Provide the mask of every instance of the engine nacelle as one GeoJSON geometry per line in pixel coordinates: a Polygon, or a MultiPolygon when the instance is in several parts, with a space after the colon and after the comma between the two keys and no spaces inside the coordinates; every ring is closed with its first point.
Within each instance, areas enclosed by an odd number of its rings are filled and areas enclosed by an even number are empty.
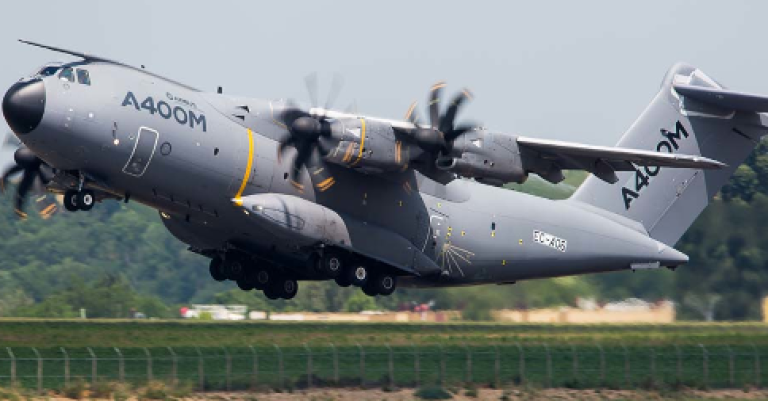
{"type": "Polygon", "coordinates": [[[355,119],[348,118],[334,121],[332,125],[332,134],[335,139],[339,140],[338,145],[325,157],[326,161],[350,168],[360,169],[364,173],[376,174],[386,172],[402,170],[408,163],[410,155],[410,145],[397,139],[391,125],[385,122],[368,120],[363,118],[355,119]]]}
{"type": "Polygon", "coordinates": [[[518,145],[515,137],[503,134],[494,134],[484,131],[476,131],[457,140],[452,153],[461,155],[457,157],[440,157],[436,163],[438,168],[453,172],[463,177],[472,178],[487,184],[497,186],[512,182],[519,183],[525,182],[527,178],[527,173],[524,169],[518,145]]]}

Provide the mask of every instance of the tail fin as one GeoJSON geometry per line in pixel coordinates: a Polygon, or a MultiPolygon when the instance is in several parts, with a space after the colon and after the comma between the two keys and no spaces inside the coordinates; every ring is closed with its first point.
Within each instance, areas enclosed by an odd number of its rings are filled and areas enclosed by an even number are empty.
{"type": "Polygon", "coordinates": [[[759,96],[726,90],[699,70],[684,64],[677,64],[669,70],[656,97],[616,145],[625,148],[647,149],[663,152],[705,156],[728,164],[725,168],[718,170],[696,170],[638,166],[634,172],[616,172],[620,180],[611,185],[591,175],[575,192],[571,200],[585,203],[641,223],[652,238],[671,246],[675,244],[744,160],[768,131],[768,118],[758,113],[768,110],[768,97],[759,96]]]}

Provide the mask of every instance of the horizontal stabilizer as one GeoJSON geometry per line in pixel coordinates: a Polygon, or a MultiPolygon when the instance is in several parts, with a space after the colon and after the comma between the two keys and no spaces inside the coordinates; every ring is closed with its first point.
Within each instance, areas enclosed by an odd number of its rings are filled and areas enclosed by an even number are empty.
{"type": "Polygon", "coordinates": [[[690,85],[686,84],[674,84],[674,89],[677,93],[686,97],[714,106],[724,109],[729,110],[753,112],[768,112],[768,96],[759,95],[717,88],[690,85]]]}

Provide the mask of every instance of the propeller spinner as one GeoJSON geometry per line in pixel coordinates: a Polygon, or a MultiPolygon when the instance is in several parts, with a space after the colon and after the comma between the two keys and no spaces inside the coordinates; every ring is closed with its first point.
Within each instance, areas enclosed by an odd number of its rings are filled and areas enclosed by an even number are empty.
{"type": "Polygon", "coordinates": [[[430,126],[421,126],[416,111],[417,102],[412,103],[405,118],[417,128],[411,133],[417,145],[425,151],[437,155],[450,153],[453,148],[453,143],[461,136],[474,129],[475,125],[456,125],[455,121],[459,110],[466,101],[472,99],[471,93],[466,89],[455,95],[445,113],[440,116],[440,92],[446,86],[445,82],[439,82],[431,87],[429,98],[429,112],[430,126]]]}

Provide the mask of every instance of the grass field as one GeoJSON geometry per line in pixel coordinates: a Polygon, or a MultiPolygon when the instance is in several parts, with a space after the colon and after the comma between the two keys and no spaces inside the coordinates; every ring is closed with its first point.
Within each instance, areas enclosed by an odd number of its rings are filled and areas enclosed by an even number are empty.
{"type": "Polygon", "coordinates": [[[0,320],[0,387],[17,382],[25,387],[60,388],[77,381],[123,381],[139,384],[152,380],[182,381],[202,389],[230,389],[321,386],[412,386],[425,383],[473,383],[484,386],[527,383],[542,387],[597,388],[644,388],[684,386],[715,388],[738,388],[768,383],[768,366],[763,367],[763,355],[768,356],[768,326],[761,324],[584,325],[482,324],[394,324],[250,322],[0,320]]]}
{"type": "Polygon", "coordinates": [[[383,344],[397,345],[502,344],[568,344],[593,346],[597,343],[608,345],[760,345],[768,346],[768,325],[760,323],[681,323],[662,325],[581,325],[559,324],[413,323],[325,323],[303,322],[204,322],[198,321],[74,320],[0,319],[0,346],[25,347],[158,347],[175,346],[220,347],[269,346],[276,344],[283,346],[296,346],[306,344],[328,345],[383,344]]]}

